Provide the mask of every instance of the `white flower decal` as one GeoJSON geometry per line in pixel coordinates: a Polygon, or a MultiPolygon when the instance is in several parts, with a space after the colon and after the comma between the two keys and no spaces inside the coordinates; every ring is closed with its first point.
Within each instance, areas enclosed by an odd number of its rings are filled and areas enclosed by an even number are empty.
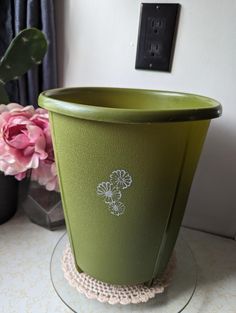
{"type": "Polygon", "coordinates": [[[115,172],[114,170],[110,176],[110,179],[111,183],[119,188],[124,189],[125,189],[131,186],[132,182],[132,179],[128,172],[124,170],[116,170],[115,172]]]}
{"type": "Polygon", "coordinates": [[[115,186],[114,186],[109,182],[101,182],[97,187],[97,193],[98,195],[103,197],[105,202],[108,203],[114,202],[119,200],[121,197],[121,193],[119,189],[115,186]]]}
{"type": "Polygon", "coordinates": [[[126,170],[120,169],[113,171],[110,176],[110,181],[106,182],[102,182],[98,184],[97,189],[97,195],[103,198],[105,203],[107,204],[109,209],[112,215],[119,216],[123,214],[125,210],[125,206],[122,202],[118,201],[121,199],[122,195],[120,189],[126,189],[131,186],[132,182],[132,177],[126,170]]]}
{"type": "Polygon", "coordinates": [[[125,210],[125,205],[121,202],[113,202],[108,204],[109,209],[113,215],[119,216],[123,214],[125,210]]]}

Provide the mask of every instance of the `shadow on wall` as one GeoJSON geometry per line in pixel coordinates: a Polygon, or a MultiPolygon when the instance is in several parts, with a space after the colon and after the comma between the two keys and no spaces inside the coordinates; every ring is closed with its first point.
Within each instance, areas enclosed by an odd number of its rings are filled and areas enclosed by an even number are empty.
{"type": "Polygon", "coordinates": [[[185,226],[213,233],[229,237],[234,238],[236,234],[236,136],[230,128],[230,123],[226,123],[225,119],[221,118],[220,120],[213,120],[210,126],[199,164],[196,172],[189,199],[183,224],[185,226]]]}

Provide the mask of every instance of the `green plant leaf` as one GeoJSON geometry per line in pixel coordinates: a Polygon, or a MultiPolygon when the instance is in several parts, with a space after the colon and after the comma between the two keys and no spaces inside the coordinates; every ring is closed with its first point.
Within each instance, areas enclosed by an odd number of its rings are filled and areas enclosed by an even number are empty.
{"type": "Polygon", "coordinates": [[[0,86],[0,104],[8,104],[10,102],[7,94],[3,85],[1,83],[0,86]]]}
{"type": "Polygon", "coordinates": [[[11,42],[5,54],[0,62],[0,83],[3,84],[12,79],[17,79],[31,68],[33,65],[41,63],[42,60],[47,50],[47,42],[44,34],[39,30],[35,28],[30,28],[22,31],[18,33],[16,37],[11,42]]]}

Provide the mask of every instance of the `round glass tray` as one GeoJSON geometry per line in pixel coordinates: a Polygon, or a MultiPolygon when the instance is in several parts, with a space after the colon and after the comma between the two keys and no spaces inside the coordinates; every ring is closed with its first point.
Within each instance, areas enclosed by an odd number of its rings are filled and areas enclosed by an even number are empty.
{"type": "Polygon", "coordinates": [[[197,283],[197,268],[195,260],[190,248],[180,234],[175,247],[177,262],[170,285],[165,289],[164,293],[155,295],[157,296],[145,303],[124,305],[113,305],[106,303],[101,303],[96,300],[87,298],[83,295],[79,293],[76,289],[69,285],[68,281],[64,278],[64,274],[61,265],[62,256],[68,242],[67,234],[65,233],[59,240],[55,247],[51,257],[50,270],[52,284],[57,294],[67,307],[73,311],[71,312],[82,313],[134,313],[176,313],[183,312],[193,297],[197,283]]]}

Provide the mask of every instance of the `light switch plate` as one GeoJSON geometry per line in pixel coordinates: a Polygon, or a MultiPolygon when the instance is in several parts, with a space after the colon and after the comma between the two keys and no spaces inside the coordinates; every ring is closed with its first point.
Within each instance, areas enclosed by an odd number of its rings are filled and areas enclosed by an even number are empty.
{"type": "Polygon", "coordinates": [[[139,32],[136,59],[135,69],[144,69],[170,72],[172,63],[178,21],[180,9],[180,4],[172,3],[173,4],[146,3],[142,3],[141,10],[139,32]]]}

